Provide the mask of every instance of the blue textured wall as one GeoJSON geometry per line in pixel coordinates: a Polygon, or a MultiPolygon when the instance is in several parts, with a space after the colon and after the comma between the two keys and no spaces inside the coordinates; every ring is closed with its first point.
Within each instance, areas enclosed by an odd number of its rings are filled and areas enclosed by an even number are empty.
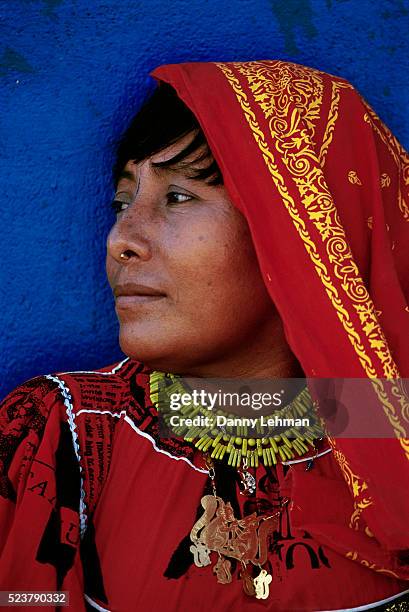
{"type": "Polygon", "coordinates": [[[2,80],[0,153],[1,157],[1,300],[2,326],[0,376],[2,396],[26,378],[49,371],[98,368],[122,357],[117,340],[117,325],[111,293],[104,274],[105,240],[114,218],[108,206],[111,197],[110,172],[115,140],[133,115],[151,84],[146,74],[158,64],[200,60],[289,59],[341,75],[353,82],[408,148],[409,144],[409,3],[405,0],[183,0],[142,2],[135,0],[13,0],[1,3],[0,74],[2,80]]]}

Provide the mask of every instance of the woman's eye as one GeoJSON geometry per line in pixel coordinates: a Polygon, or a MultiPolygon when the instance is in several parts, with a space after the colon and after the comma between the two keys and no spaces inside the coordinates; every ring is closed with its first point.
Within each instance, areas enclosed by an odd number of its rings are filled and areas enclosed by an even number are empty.
{"type": "MultiPolygon", "coordinates": [[[[167,204],[177,204],[186,202],[194,199],[193,196],[179,192],[175,192],[171,191],[173,192],[168,192],[166,196],[167,200],[167,204]]],[[[126,209],[127,206],[129,206],[129,203],[115,198],[111,204],[111,208],[112,208],[115,214],[118,214],[126,209]]]]}
{"type": "Polygon", "coordinates": [[[117,214],[123,210],[125,210],[121,207],[129,205],[127,204],[129,203],[118,200],[115,199],[111,204],[111,208],[114,210],[115,214],[117,214]]]}
{"type": "Polygon", "coordinates": [[[178,192],[168,192],[167,195],[167,203],[169,204],[173,204],[182,203],[193,199],[193,197],[187,194],[182,193],[178,192]]]}

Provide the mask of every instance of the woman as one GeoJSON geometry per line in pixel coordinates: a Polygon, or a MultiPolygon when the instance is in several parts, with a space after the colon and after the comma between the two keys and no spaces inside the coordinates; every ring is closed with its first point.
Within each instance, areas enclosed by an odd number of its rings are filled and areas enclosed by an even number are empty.
{"type": "MultiPolygon", "coordinates": [[[[338,610],[408,610],[409,574],[407,401],[396,389],[398,377],[409,373],[407,292],[409,288],[407,243],[409,156],[347,81],[310,68],[278,61],[238,63],[197,63],[163,66],[152,72],[160,85],[130,127],[119,149],[114,207],[118,215],[107,243],[107,274],[116,299],[121,348],[128,358],[96,372],[66,372],[33,378],[10,393],[2,404],[1,589],[68,591],[74,610],[252,610],[299,611],[338,610]],[[385,439],[317,439],[316,431],[268,439],[222,432],[214,437],[182,426],[177,437],[160,436],[158,415],[160,393],[185,390],[177,375],[211,378],[369,378],[372,382],[378,410],[367,418],[382,419],[389,433],[385,439]]],[[[304,410],[307,400],[303,390],[284,408],[304,410]]]]}

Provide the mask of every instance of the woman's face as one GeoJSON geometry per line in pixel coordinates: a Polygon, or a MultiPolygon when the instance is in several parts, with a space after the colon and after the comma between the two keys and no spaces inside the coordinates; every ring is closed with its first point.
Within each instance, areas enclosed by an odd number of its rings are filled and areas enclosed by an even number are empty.
{"type": "MultiPolygon", "coordinates": [[[[182,373],[216,375],[218,364],[234,361],[254,346],[259,347],[266,342],[265,334],[271,334],[268,343],[272,342],[275,310],[262,280],[246,220],[230,201],[223,186],[212,186],[201,180],[187,178],[182,171],[153,167],[150,163],[168,160],[185,147],[192,138],[190,133],[174,144],[140,163],[129,162],[118,184],[115,198],[120,209],[107,241],[107,275],[116,299],[116,310],[120,323],[120,346],[125,354],[154,368],[182,373]],[[128,258],[120,258],[123,252],[128,258]]],[[[208,160],[194,166],[208,165],[208,160]]],[[[195,151],[191,159],[198,157],[195,151]]]]}

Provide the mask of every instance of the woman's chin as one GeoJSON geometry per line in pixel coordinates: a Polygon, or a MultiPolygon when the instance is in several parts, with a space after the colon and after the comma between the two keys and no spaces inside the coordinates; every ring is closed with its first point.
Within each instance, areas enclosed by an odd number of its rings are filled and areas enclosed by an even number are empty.
{"type": "Polygon", "coordinates": [[[130,334],[121,330],[119,337],[119,344],[123,353],[132,359],[143,363],[150,368],[165,371],[166,365],[173,360],[167,356],[166,343],[160,334],[130,334]]]}

